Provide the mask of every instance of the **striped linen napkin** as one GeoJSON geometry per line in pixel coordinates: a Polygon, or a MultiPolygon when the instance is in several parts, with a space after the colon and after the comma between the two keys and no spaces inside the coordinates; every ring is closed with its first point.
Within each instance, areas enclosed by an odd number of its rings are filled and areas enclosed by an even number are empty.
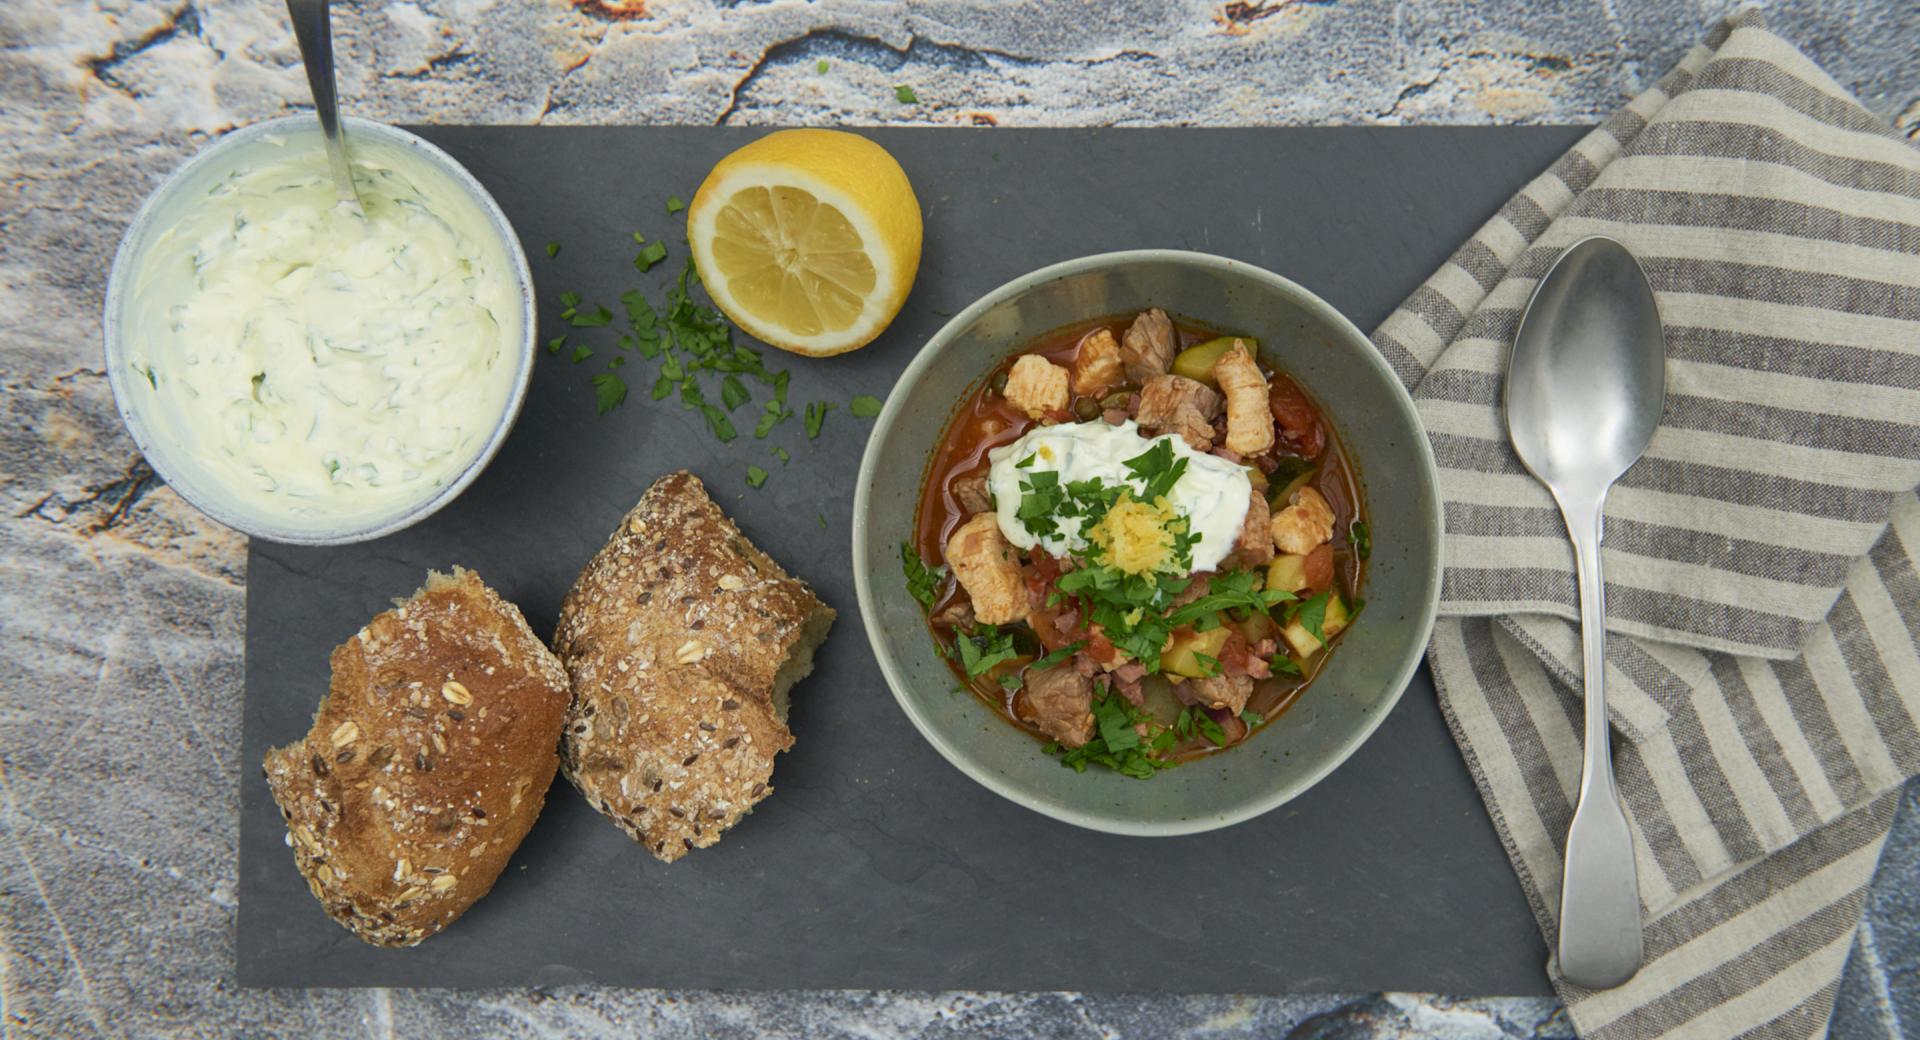
{"type": "Polygon", "coordinates": [[[1619,780],[1635,830],[1648,961],[1635,979],[1614,991],[1582,991],[1548,969],[1583,1037],[1807,1036],[1823,1033],[1902,781],[1920,771],[1920,362],[1920,154],[1749,11],[1729,19],[1658,84],[1590,134],[1503,208],[1377,331],[1374,341],[1414,392],[1439,462],[1447,532],[1442,614],[1429,652],[1444,711],[1550,945],[1555,934],[1563,851],[1580,772],[1581,670],[1572,553],[1552,498],[1522,469],[1507,440],[1500,396],[1507,352],[1532,287],[1569,243],[1593,233],[1614,236],[1639,256],[1655,287],[1668,335],[1667,410],[1647,456],[1616,487],[1606,509],[1608,678],[1619,780]]]}

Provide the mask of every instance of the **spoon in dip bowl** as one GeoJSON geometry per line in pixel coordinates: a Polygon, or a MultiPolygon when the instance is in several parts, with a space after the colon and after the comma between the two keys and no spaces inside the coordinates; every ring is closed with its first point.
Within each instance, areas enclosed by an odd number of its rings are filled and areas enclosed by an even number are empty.
{"type": "Polygon", "coordinates": [[[287,0],[288,9],[306,72],[325,143],[330,171],[341,202],[349,204],[357,211],[364,212],[352,175],[344,134],[338,114],[330,20],[330,0],[287,0]]]}

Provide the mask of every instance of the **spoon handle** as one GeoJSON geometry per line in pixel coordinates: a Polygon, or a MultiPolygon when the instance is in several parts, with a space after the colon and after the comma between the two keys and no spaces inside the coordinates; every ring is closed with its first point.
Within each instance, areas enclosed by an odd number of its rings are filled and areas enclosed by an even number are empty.
{"type": "Polygon", "coordinates": [[[340,201],[360,207],[360,201],[354,184],[338,113],[330,22],[330,0],[287,0],[287,6],[323,133],[331,173],[340,201]]]}
{"type": "Polygon", "coordinates": [[[1631,834],[1615,783],[1610,751],[1610,729],[1605,700],[1605,610],[1600,551],[1604,490],[1590,503],[1559,499],[1575,549],[1583,636],[1585,720],[1584,759],[1579,799],[1568,835],[1562,893],[1558,953],[1561,973],[1570,982],[1590,989],[1607,989],[1624,983],[1638,971],[1643,955],[1637,875],[1631,834]]]}

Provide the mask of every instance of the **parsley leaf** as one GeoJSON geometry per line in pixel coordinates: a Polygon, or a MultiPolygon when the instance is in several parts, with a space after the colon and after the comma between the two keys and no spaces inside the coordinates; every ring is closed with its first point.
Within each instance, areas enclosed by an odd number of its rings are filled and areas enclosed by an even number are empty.
{"type": "Polygon", "coordinates": [[[1227,743],[1224,730],[1205,710],[1196,709],[1193,714],[1193,724],[1200,734],[1217,747],[1223,747],[1227,743]]]}
{"type": "Polygon", "coordinates": [[[1125,460],[1124,464],[1135,480],[1140,482],[1141,489],[1137,497],[1140,501],[1151,504],[1168,494],[1187,470],[1188,459],[1174,457],[1171,438],[1165,436],[1155,441],[1149,450],[1134,458],[1125,460]]]}
{"type": "Polygon", "coordinates": [[[633,262],[635,267],[644,274],[667,256],[667,247],[663,242],[656,240],[644,246],[636,256],[633,262]]]}
{"type": "Polygon", "coordinates": [[[548,257],[552,258],[557,257],[562,245],[557,241],[550,241],[546,243],[545,250],[548,257]]]}
{"type": "Polygon", "coordinates": [[[564,334],[547,342],[546,349],[548,353],[557,355],[564,346],[566,341],[566,337],[564,334]]]}
{"type": "Polygon", "coordinates": [[[569,308],[574,308],[578,306],[581,301],[581,297],[576,293],[568,291],[560,294],[559,299],[563,306],[569,308]]]}
{"type": "Polygon", "coordinates": [[[751,396],[736,375],[728,374],[724,379],[722,385],[722,400],[728,410],[734,410],[749,400],[751,396]]]}
{"type": "Polygon", "coordinates": [[[1203,678],[1210,678],[1220,675],[1220,663],[1218,658],[1196,651],[1192,655],[1201,668],[1203,678]]]}
{"type": "Polygon", "coordinates": [[[576,364],[589,358],[593,355],[593,351],[587,346],[582,345],[576,347],[572,353],[571,357],[571,361],[576,364]]]}
{"type": "Polygon", "coordinates": [[[1098,728],[1098,735],[1081,747],[1068,750],[1054,741],[1045,746],[1046,753],[1060,755],[1063,766],[1082,772],[1091,764],[1101,765],[1121,774],[1138,779],[1147,779],[1173,764],[1156,758],[1153,753],[1170,746],[1170,731],[1162,731],[1146,744],[1135,726],[1141,723],[1153,724],[1149,717],[1129,704],[1119,694],[1102,691],[1093,701],[1092,708],[1098,728]]]}
{"type": "Polygon", "coordinates": [[[1264,590],[1262,575],[1256,570],[1230,572],[1212,577],[1209,593],[1168,614],[1167,621],[1172,627],[1187,624],[1218,611],[1236,608],[1245,608],[1263,611],[1273,604],[1293,599],[1292,594],[1281,590],[1264,590]]]}
{"type": "Polygon", "coordinates": [[[827,412],[838,406],[833,403],[822,401],[816,401],[809,404],[805,410],[804,421],[806,431],[809,439],[816,439],[820,432],[827,412]]]}
{"type": "Polygon", "coordinates": [[[571,318],[571,324],[575,327],[585,328],[590,327],[602,327],[611,323],[612,315],[608,309],[603,306],[595,308],[594,312],[577,314],[571,318]]]}
{"type": "Polygon", "coordinates": [[[1350,541],[1358,558],[1365,562],[1370,556],[1371,546],[1370,527],[1364,520],[1355,519],[1350,530],[1350,541]]]}
{"type": "Polygon", "coordinates": [[[1077,641],[1050,652],[1029,665],[1030,669],[1041,670],[1052,667],[1064,661],[1086,646],[1086,641],[1077,641]]]}
{"type": "MultiPolygon", "coordinates": [[[[900,545],[901,558],[910,594],[922,605],[923,609],[930,610],[937,595],[937,591],[946,574],[945,567],[928,567],[910,543],[903,541],[900,545]]],[[[822,517],[822,527],[826,526],[822,517]]]]}
{"type": "Polygon", "coordinates": [[[820,59],[816,64],[816,71],[821,74],[827,73],[830,68],[830,64],[828,60],[824,59],[820,59]]]}
{"type": "Polygon", "coordinates": [[[869,395],[858,395],[853,398],[849,405],[850,414],[862,418],[871,418],[879,415],[883,407],[883,403],[879,398],[869,395]]]}
{"type": "Polygon", "coordinates": [[[749,465],[746,472],[746,481],[749,486],[755,488],[762,487],[768,478],[767,471],[758,466],[749,465]]]}
{"type": "Polygon", "coordinates": [[[1289,656],[1281,654],[1272,658],[1269,662],[1270,668],[1274,673],[1295,676],[1302,676],[1303,672],[1299,665],[1289,656]]]}
{"type": "Polygon", "coordinates": [[[769,454],[778,459],[784,465],[790,462],[790,453],[783,447],[775,446],[769,454]]]}
{"type": "Polygon", "coordinates": [[[627,385],[619,376],[611,372],[594,374],[591,381],[596,393],[597,412],[602,415],[625,401],[627,393],[627,385]]]}
{"type": "Polygon", "coordinates": [[[678,195],[671,195],[666,202],[666,213],[671,214],[681,212],[687,207],[685,203],[678,195]]]}
{"type": "Polygon", "coordinates": [[[960,635],[956,640],[964,670],[969,678],[977,678],[998,665],[1018,656],[1012,633],[1001,631],[998,627],[989,625],[976,625],[971,633],[960,635]]]}
{"type": "Polygon", "coordinates": [[[1265,721],[1262,715],[1251,710],[1243,710],[1240,714],[1240,719],[1250,728],[1259,726],[1265,721]]]}
{"type": "Polygon", "coordinates": [[[908,85],[899,85],[893,90],[897,101],[902,104],[913,104],[917,102],[917,96],[913,88],[908,85]]]}

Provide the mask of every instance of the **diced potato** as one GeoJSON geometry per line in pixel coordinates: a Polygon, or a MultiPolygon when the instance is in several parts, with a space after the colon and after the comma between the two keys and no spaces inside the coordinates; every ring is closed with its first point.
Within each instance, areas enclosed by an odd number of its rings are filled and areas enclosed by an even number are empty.
{"type": "Polygon", "coordinates": [[[1181,351],[1174,359],[1171,369],[1172,373],[1213,386],[1217,385],[1212,371],[1220,358],[1230,350],[1236,339],[1247,344],[1249,351],[1257,354],[1257,342],[1251,338],[1226,336],[1206,341],[1181,351]]]}
{"type": "Polygon", "coordinates": [[[1297,620],[1288,623],[1282,630],[1282,637],[1301,659],[1308,659],[1325,645],[1317,639],[1297,620]]]}
{"type": "Polygon", "coordinates": [[[1310,583],[1307,579],[1305,566],[1306,556],[1301,554],[1281,554],[1273,558],[1268,567],[1266,589],[1297,593],[1310,587],[1310,583]]]}
{"type": "Polygon", "coordinates": [[[1183,632],[1175,634],[1161,654],[1162,671],[1191,678],[1201,678],[1218,673],[1218,666],[1202,663],[1196,655],[1204,654],[1217,660],[1222,649],[1233,632],[1231,628],[1221,625],[1203,632],[1197,632],[1190,635],[1183,632]]]}
{"type": "MultiPolygon", "coordinates": [[[[1297,619],[1286,624],[1282,630],[1282,637],[1297,653],[1302,659],[1310,658],[1326,644],[1315,638],[1297,619]]],[[[1322,622],[1322,632],[1330,640],[1344,629],[1351,620],[1350,608],[1337,593],[1329,598],[1322,622]]]]}
{"type": "Polygon", "coordinates": [[[1341,596],[1336,594],[1330,598],[1323,621],[1323,632],[1330,638],[1343,631],[1351,619],[1350,609],[1341,596]]]}

